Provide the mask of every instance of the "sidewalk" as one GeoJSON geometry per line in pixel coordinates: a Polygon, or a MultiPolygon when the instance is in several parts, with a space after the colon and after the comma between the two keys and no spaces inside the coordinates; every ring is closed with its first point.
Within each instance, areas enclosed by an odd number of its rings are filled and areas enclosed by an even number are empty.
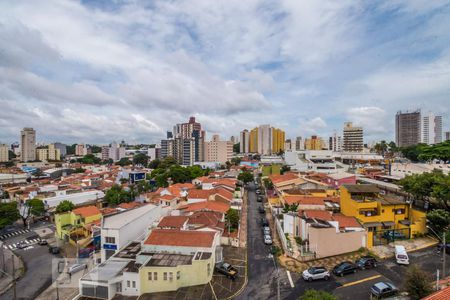
{"type": "Polygon", "coordinates": [[[239,247],[244,248],[246,247],[247,243],[247,221],[248,201],[248,196],[247,191],[245,191],[243,197],[243,202],[241,210],[240,222],[239,231],[239,247]]]}
{"type": "MultiPolygon", "coordinates": [[[[434,246],[438,244],[438,240],[428,237],[422,237],[424,238],[419,238],[408,240],[403,240],[395,241],[395,245],[403,245],[407,251],[414,251],[434,246]]],[[[379,246],[375,246],[371,249],[370,249],[372,253],[381,259],[385,259],[390,257],[394,257],[395,249],[394,243],[391,244],[379,246]]]]}
{"type": "Polygon", "coordinates": [[[3,256],[0,256],[0,260],[1,260],[0,264],[2,271],[3,271],[10,275],[8,276],[0,272],[0,295],[4,293],[12,286],[13,261],[13,257],[14,259],[15,278],[16,280],[23,275],[25,271],[23,263],[20,258],[16,255],[9,249],[3,249],[3,256]],[[4,259],[4,269],[3,266],[3,257],[4,259]]]}

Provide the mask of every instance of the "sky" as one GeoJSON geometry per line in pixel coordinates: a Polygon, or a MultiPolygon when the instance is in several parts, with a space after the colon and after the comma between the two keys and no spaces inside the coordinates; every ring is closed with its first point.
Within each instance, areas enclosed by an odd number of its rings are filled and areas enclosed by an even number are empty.
{"type": "Polygon", "coordinates": [[[435,0],[338,1],[294,0],[259,1],[255,0],[117,1],[67,1],[63,0],[0,1],[0,142],[10,143],[19,140],[21,127],[36,128],[38,142],[94,143],[103,144],[121,140],[131,143],[155,143],[177,123],[185,122],[194,115],[210,136],[217,133],[226,138],[263,123],[284,129],[288,138],[315,134],[326,137],[336,131],[341,133],[345,120],[364,127],[365,141],[394,140],[394,114],[399,110],[413,110],[432,111],[443,116],[444,130],[450,130],[450,2],[435,0]]]}

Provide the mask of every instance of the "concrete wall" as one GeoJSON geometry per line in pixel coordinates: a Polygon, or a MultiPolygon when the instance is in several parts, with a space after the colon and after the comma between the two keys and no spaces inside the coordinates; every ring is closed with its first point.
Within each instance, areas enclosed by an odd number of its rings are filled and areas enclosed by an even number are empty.
{"type": "Polygon", "coordinates": [[[334,227],[328,228],[317,228],[309,227],[309,242],[311,246],[318,250],[316,254],[317,258],[332,256],[355,251],[362,247],[366,247],[367,236],[365,231],[357,232],[342,232],[336,233],[336,229],[334,227]]]}

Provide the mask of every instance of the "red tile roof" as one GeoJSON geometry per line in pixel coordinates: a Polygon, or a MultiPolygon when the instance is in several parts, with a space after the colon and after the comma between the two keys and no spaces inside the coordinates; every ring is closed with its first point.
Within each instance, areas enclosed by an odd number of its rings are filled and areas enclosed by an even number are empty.
{"type": "Polygon", "coordinates": [[[117,212],[118,210],[114,208],[113,208],[108,207],[104,208],[100,210],[102,215],[104,216],[107,215],[113,214],[117,212]]]}
{"type": "Polygon", "coordinates": [[[193,189],[188,191],[188,195],[187,198],[190,199],[203,199],[207,200],[214,192],[214,190],[205,190],[197,189],[193,189]]]}
{"type": "Polygon", "coordinates": [[[318,219],[326,221],[331,221],[333,220],[332,215],[329,211],[321,210],[306,210],[302,211],[304,217],[318,219]]]}
{"type": "Polygon", "coordinates": [[[146,245],[176,246],[187,247],[212,247],[216,233],[209,231],[198,231],[178,230],[174,230],[154,229],[144,243],[146,245]]]}
{"type": "Polygon", "coordinates": [[[122,203],[117,206],[123,209],[131,209],[142,206],[143,205],[145,204],[138,202],[130,202],[126,203],[122,203]]]}
{"type": "Polygon", "coordinates": [[[230,204],[222,202],[210,201],[202,201],[204,202],[199,202],[185,205],[180,207],[179,209],[186,211],[184,212],[206,211],[214,211],[218,212],[225,213],[230,209],[230,204]]]}
{"type": "Polygon", "coordinates": [[[294,195],[284,195],[283,197],[285,202],[290,205],[297,203],[300,205],[324,205],[324,201],[329,201],[337,203],[339,203],[339,197],[322,197],[314,196],[294,195]]]}
{"type": "Polygon", "coordinates": [[[361,225],[357,220],[355,217],[346,216],[341,214],[333,214],[333,219],[339,223],[339,227],[341,228],[354,227],[361,227],[361,225]]]}
{"type": "Polygon", "coordinates": [[[299,176],[293,173],[286,173],[282,175],[270,175],[269,178],[272,182],[274,184],[275,184],[286,181],[294,180],[299,178],[299,176]]]}
{"type": "Polygon", "coordinates": [[[339,228],[357,227],[361,227],[361,225],[357,220],[355,217],[346,216],[339,213],[333,214],[328,211],[322,210],[306,210],[299,212],[299,215],[308,218],[312,218],[321,220],[326,221],[334,221],[338,222],[339,228]]]}
{"type": "Polygon", "coordinates": [[[175,228],[182,228],[183,226],[189,218],[186,216],[166,216],[159,222],[158,227],[162,227],[162,228],[166,227],[175,228]]]}
{"type": "Polygon", "coordinates": [[[217,228],[222,229],[224,228],[224,224],[221,220],[223,216],[223,213],[210,211],[202,211],[200,212],[196,212],[191,215],[188,220],[188,224],[193,225],[204,227],[217,228]]]}
{"type": "Polygon", "coordinates": [[[450,299],[450,287],[447,287],[430,295],[424,298],[421,299],[423,300],[446,300],[450,299]]]}
{"type": "Polygon", "coordinates": [[[72,211],[75,214],[80,215],[83,217],[88,217],[96,215],[101,214],[100,210],[95,206],[88,206],[84,207],[81,207],[77,208],[72,211]]]}
{"type": "Polygon", "coordinates": [[[230,201],[233,199],[233,193],[223,188],[217,188],[213,190],[217,193],[217,194],[230,201]]]}

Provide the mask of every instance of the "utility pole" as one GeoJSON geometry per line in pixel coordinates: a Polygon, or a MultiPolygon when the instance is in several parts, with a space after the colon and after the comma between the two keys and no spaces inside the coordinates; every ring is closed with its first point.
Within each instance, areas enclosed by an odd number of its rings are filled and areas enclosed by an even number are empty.
{"type": "Polygon", "coordinates": [[[444,230],[443,233],[443,244],[442,253],[443,257],[442,270],[442,276],[441,278],[445,279],[445,275],[446,259],[446,230],[444,230]]]}
{"type": "Polygon", "coordinates": [[[14,255],[10,256],[12,257],[12,275],[13,279],[12,277],[13,283],[13,299],[15,300],[17,299],[16,292],[16,287],[15,270],[15,257],[14,255]]]}

